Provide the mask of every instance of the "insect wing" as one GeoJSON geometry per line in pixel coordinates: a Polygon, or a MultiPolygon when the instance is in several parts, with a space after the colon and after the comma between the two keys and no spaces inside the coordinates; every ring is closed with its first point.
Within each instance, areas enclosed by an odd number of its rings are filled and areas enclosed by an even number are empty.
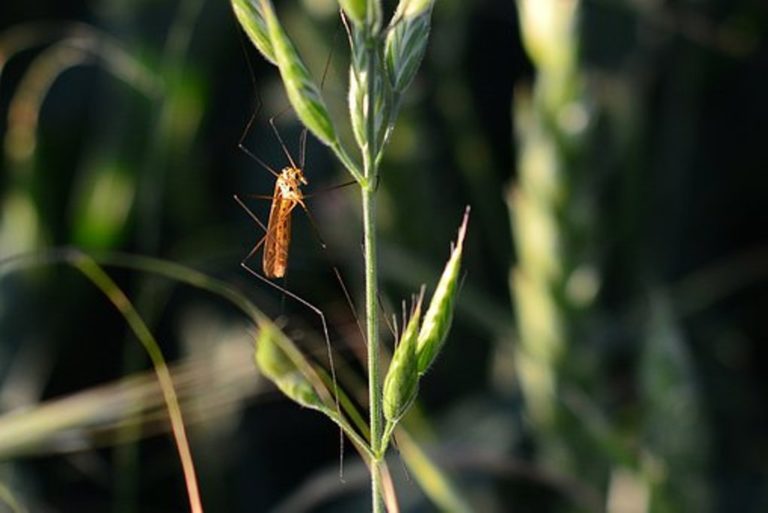
{"type": "Polygon", "coordinates": [[[265,245],[263,255],[263,271],[268,278],[282,278],[286,272],[291,232],[291,215],[295,202],[285,198],[281,193],[280,188],[276,186],[268,222],[265,245]]]}

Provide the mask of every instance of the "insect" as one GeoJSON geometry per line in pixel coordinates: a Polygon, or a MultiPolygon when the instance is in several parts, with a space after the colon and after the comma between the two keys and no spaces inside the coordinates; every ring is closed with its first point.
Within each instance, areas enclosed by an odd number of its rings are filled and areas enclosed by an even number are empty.
{"type": "Polygon", "coordinates": [[[291,220],[292,212],[297,205],[301,205],[306,210],[300,185],[308,185],[301,168],[294,167],[285,167],[278,176],[275,185],[272,204],[270,210],[263,254],[263,271],[268,278],[284,278],[287,266],[291,232],[291,220]]]}
{"type": "MultiPolygon", "coordinates": [[[[247,264],[263,245],[262,268],[265,278],[284,278],[286,273],[291,239],[291,227],[292,213],[298,205],[303,209],[313,228],[314,233],[321,247],[325,249],[326,245],[319,233],[318,226],[304,200],[315,194],[305,195],[300,187],[309,185],[304,173],[307,137],[307,130],[303,128],[299,141],[301,158],[299,165],[295,162],[275,125],[275,120],[279,115],[269,119],[270,125],[290,165],[278,172],[251,151],[242,142],[254,119],[253,116],[239,144],[240,149],[253,159],[276,178],[273,196],[247,194],[248,198],[267,200],[271,201],[270,213],[266,227],[238,195],[233,196],[235,200],[264,231],[264,235],[243,260],[240,264],[253,274],[253,270],[247,264]]],[[[354,184],[354,180],[322,189],[316,193],[327,192],[354,184]]],[[[333,266],[334,272],[346,294],[346,288],[340,276],[337,268],[333,266]]]]}
{"type": "Polygon", "coordinates": [[[257,223],[265,232],[264,236],[253,248],[241,263],[246,264],[263,245],[262,270],[267,278],[283,278],[286,274],[291,236],[291,223],[293,210],[299,205],[307,213],[308,217],[312,220],[304,200],[305,196],[300,188],[304,185],[309,185],[303,171],[306,142],[306,131],[302,131],[300,140],[302,151],[301,165],[297,166],[286,147],[274,125],[274,120],[270,119],[270,123],[290,164],[282,169],[279,173],[245,148],[242,149],[253,158],[276,178],[273,196],[249,195],[247,197],[270,200],[271,204],[268,222],[266,227],[244,203],[236,194],[235,199],[257,223]]]}

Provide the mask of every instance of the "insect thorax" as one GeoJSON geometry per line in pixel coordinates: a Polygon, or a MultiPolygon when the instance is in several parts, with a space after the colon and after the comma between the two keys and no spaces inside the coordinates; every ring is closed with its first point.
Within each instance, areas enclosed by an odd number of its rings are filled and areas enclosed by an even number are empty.
{"type": "Polygon", "coordinates": [[[277,179],[277,187],[279,190],[282,197],[288,200],[299,201],[304,197],[300,188],[302,184],[306,185],[307,183],[302,171],[300,168],[292,167],[284,167],[277,179]]]}

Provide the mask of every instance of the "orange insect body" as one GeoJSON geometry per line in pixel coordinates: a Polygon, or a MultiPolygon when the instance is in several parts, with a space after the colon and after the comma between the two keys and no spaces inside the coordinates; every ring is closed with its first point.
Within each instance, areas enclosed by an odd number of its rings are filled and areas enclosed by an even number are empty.
{"type": "Polygon", "coordinates": [[[287,266],[291,232],[291,214],[296,205],[301,205],[306,208],[300,186],[308,184],[301,169],[297,167],[285,167],[278,176],[276,181],[268,223],[263,256],[263,271],[268,278],[282,278],[285,274],[287,266]]]}

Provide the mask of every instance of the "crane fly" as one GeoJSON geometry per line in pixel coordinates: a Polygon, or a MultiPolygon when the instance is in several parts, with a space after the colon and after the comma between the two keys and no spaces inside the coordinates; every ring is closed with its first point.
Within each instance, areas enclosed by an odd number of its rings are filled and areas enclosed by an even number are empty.
{"type": "Polygon", "coordinates": [[[286,272],[291,234],[291,226],[292,212],[296,206],[300,205],[306,210],[301,185],[308,185],[301,168],[290,166],[283,169],[277,177],[265,237],[262,264],[265,276],[269,278],[283,278],[286,272]]]}
{"type": "MultiPolygon", "coordinates": [[[[274,123],[274,117],[268,121],[289,163],[279,173],[243,145],[241,139],[240,148],[275,177],[273,196],[250,194],[246,197],[271,201],[270,213],[266,227],[237,194],[233,197],[255,222],[264,230],[265,234],[243,260],[241,264],[251,271],[247,264],[263,245],[262,270],[267,279],[284,278],[286,273],[291,239],[292,213],[297,206],[301,206],[309,220],[319,244],[325,249],[326,245],[319,233],[317,225],[304,200],[315,194],[305,195],[300,187],[308,184],[304,171],[304,163],[306,152],[307,130],[303,130],[300,137],[301,157],[300,164],[297,165],[287,148],[274,123]]],[[[326,192],[355,184],[353,180],[344,183],[325,188],[321,192],[326,192]]],[[[334,266],[334,271],[344,290],[346,287],[334,266]]]]}
{"type": "MultiPolygon", "coordinates": [[[[304,200],[308,196],[303,193],[301,187],[309,184],[303,172],[306,147],[306,130],[302,131],[300,140],[301,150],[301,164],[297,165],[288,151],[274,124],[274,117],[270,123],[290,164],[282,169],[279,173],[243,146],[240,147],[275,177],[274,191],[272,196],[249,194],[245,196],[250,198],[263,199],[271,201],[270,213],[266,227],[236,194],[235,199],[248,214],[266,233],[241,262],[249,270],[247,263],[263,245],[262,269],[266,278],[284,278],[286,273],[291,239],[292,213],[297,206],[301,206],[313,226],[321,246],[326,247],[317,231],[314,221],[304,200]]],[[[330,189],[341,187],[349,184],[341,184],[330,189]]]]}

